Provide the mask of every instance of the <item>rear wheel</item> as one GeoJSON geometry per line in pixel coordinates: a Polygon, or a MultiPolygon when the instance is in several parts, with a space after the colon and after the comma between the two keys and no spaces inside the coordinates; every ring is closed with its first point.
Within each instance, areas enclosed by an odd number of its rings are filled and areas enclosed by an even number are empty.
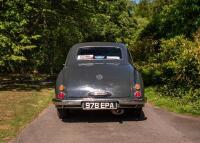
{"type": "Polygon", "coordinates": [[[57,114],[60,119],[64,119],[68,117],[69,115],[69,109],[57,109],[57,114]]]}
{"type": "Polygon", "coordinates": [[[142,107],[134,109],[136,117],[139,119],[143,118],[142,117],[142,107]]]}

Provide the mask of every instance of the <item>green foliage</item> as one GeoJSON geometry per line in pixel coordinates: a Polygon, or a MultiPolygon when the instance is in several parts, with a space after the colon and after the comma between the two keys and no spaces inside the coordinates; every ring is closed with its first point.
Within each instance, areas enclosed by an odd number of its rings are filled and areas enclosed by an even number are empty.
{"type": "Polygon", "coordinates": [[[142,29],[137,35],[137,39],[135,42],[133,49],[134,53],[133,54],[140,70],[143,74],[144,82],[146,85],[159,84],[159,91],[162,99],[158,100],[158,105],[165,107],[165,106],[169,106],[174,112],[178,106],[182,107],[176,110],[179,112],[195,112],[196,114],[199,109],[200,105],[199,103],[200,99],[200,29],[200,1],[196,0],[189,0],[191,1],[183,0],[157,0],[149,1],[145,2],[145,0],[138,4],[144,6],[150,11],[150,16],[141,12],[136,8],[136,15],[142,19],[146,19],[147,21],[141,29],[142,29]],[[178,102],[173,101],[178,99],[178,102]],[[172,101],[175,104],[171,104],[172,101]],[[173,97],[174,99],[170,98],[173,97]]]}
{"type": "Polygon", "coordinates": [[[1,70],[2,68],[6,71],[12,71],[12,72],[16,71],[20,72],[20,67],[22,64],[27,62],[30,57],[31,59],[31,51],[36,48],[36,44],[32,42],[34,41],[32,40],[37,40],[41,36],[36,33],[30,33],[29,30],[29,23],[30,21],[29,16],[31,12],[30,4],[24,1],[12,1],[6,0],[8,1],[1,1],[1,7],[0,20],[1,18],[0,27],[0,66],[1,70]]]}
{"type": "Polygon", "coordinates": [[[200,90],[198,89],[192,89],[187,92],[184,91],[184,89],[181,89],[175,90],[176,94],[179,90],[179,92],[182,98],[176,96],[174,97],[168,95],[168,93],[164,93],[163,91],[157,90],[161,88],[159,87],[149,87],[145,89],[146,96],[147,94],[148,101],[156,105],[157,106],[159,106],[168,110],[171,111],[179,113],[184,113],[196,115],[200,115],[200,96],[196,96],[199,95],[200,95],[200,90]]]}
{"type": "Polygon", "coordinates": [[[158,39],[163,38],[171,38],[175,36],[182,35],[187,36],[185,37],[191,38],[193,33],[199,28],[200,24],[200,16],[199,18],[200,12],[200,1],[196,0],[189,0],[191,1],[183,0],[175,0],[171,1],[171,0],[166,1],[162,0],[154,0],[150,5],[152,8],[153,13],[151,18],[149,19],[150,21],[149,25],[146,28],[143,32],[141,36],[143,37],[147,37],[152,36],[150,37],[158,39]]]}
{"type": "Polygon", "coordinates": [[[0,28],[0,50],[1,54],[0,65],[2,72],[31,72],[35,70],[48,73],[58,72],[61,68],[64,61],[69,50],[72,45],[79,42],[94,41],[106,41],[127,43],[129,45],[133,45],[134,33],[137,27],[137,23],[131,12],[133,11],[133,3],[128,0],[106,1],[102,0],[98,1],[90,0],[86,1],[82,0],[77,1],[73,0],[64,0],[56,1],[52,0],[48,1],[39,0],[25,1],[14,1],[8,0],[0,2],[1,10],[0,19],[1,17],[0,28]]]}
{"type": "MultiPolygon", "coordinates": [[[[151,58],[154,53],[158,53],[159,52],[160,44],[160,40],[163,39],[167,39],[174,38],[174,37],[182,35],[192,41],[193,35],[198,29],[200,26],[200,16],[199,18],[200,12],[200,1],[194,0],[189,1],[185,0],[172,0],[174,1],[168,0],[155,0],[151,1],[149,0],[147,7],[151,7],[152,12],[148,13],[152,13],[151,17],[147,16],[143,18],[148,18],[148,23],[143,29],[138,36],[138,40],[135,43],[135,47],[137,47],[138,48],[134,51],[139,51],[139,55],[143,56],[139,56],[139,60],[144,60],[142,59],[148,60],[149,56],[151,58]]],[[[140,12],[138,9],[137,13],[139,16],[140,12]]],[[[142,13],[141,16],[143,16],[142,13]]]]}
{"type": "Polygon", "coordinates": [[[99,41],[121,42],[127,44],[133,56],[136,66],[142,73],[146,85],[159,84],[163,86],[162,91],[167,95],[179,97],[183,100],[191,100],[196,99],[197,94],[199,97],[200,79],[200,0],[142,0],[138,3],[128,0],[112,0],[108,1],[102,0],[51,0],[47,1],[41,0],[22,1],[2,0],[0,4],[0,72],[9,73],[29,73],[36,72],[52,74],[56,72],[60,71],[65,60],[70,47],[76,43],[82,42],[99,41]],[[195,95],[189,94],[195,90],[195,95]]]}
{"type": "Polygon", "coordinates": [[[172,81],[177,84],[178,83],[182,84],[186,86],[198,86],[199,84],[199,78],[200,70],[199,72],[200,66],[199,62],[198,64],[198,59],[196,55],[197,44],[193,42],[188,40],[181,36],[177,36],[177,37],[167,40],[161,40],[161,46],[160,53],[158,53],[158,58],[160,62],[163,65],[161,65],[164,75],[169,75],[166,80],[171,81],[172,81]],[[170,80],[169,78],[170,75],[170,80]]]}
{"type": "Polygon", "coordinates": [[[137,68],[141,71],[142,75],[145,85],[146,86],[154,85],[159,84],[160,84],[162,80],[161,79],[162,75],[163,76],[161,71],[160,69],[160,65],[158,64],[153,63],[151,64],[146,64],[141,66],[141,65],[137,68]]]}
{"type": "Polygon", "coordinates": [[[192,104],[193,106],[193,102],[199,106],[200,94],[200,83],[199,85],[200,77],[200,64],[199,53],[196,51],[199,51],[199,47],[197,43],[188,40],[181,36],[177,36],[177,37],[167,40],[163,40],[161,43],[161,48],[162,52],[159,53],[159,58],[161,62],[161,69],[163,73],[163,80],[165,83],[165,85],[159,89],[166,95],[182,98],[183,102],[187,102],[184,104],[192,104]]]}
{"type": "Polygon", "coordinates": [[[159,15],[159,24],[158,22],[159,29],[158,33],[160,36],[167,37],[174,37],[172,36],[183,34],[189,37],[193,36],[191,34],[193,33],[199,28],[200,24],[200,1],[196,0],[174,0],[172,3],[172,4],[165,6],[159,15]]]}

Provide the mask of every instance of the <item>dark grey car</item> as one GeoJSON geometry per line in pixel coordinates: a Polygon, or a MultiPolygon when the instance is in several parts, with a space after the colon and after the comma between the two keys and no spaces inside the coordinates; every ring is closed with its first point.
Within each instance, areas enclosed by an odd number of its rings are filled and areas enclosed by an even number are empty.
{"type": "Polygon", "coordinates": [[[67,117],[69,109],[94,110],[111,110],[113,114],[119,115],[123,113],[125,108],[132,108],[140,114],[145,103],[146,99],[144,96],[143,82],[140,74],[137,70],[133,65],[131,56],[128,50],[125,45],[120,43],[100,42],[91,42],[87,43],[82,43],[74,45],[70,50],[67,57],[65,64],[63,68],[60,72],[57,78],[56,85],[56,96],[53,100],[55,104],[60,118],[67,117]]]}

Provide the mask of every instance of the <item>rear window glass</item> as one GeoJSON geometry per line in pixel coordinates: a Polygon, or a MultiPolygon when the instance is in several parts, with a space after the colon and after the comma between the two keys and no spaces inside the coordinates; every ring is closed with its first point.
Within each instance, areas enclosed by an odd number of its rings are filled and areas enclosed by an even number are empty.
{"type": "Polygon", "coordinates": [[[77,56],[77,60],[118,60],[122,59],[122,56],[121,49],[117,47],[82,47],[84,48],[79,48],[77,56]]]}

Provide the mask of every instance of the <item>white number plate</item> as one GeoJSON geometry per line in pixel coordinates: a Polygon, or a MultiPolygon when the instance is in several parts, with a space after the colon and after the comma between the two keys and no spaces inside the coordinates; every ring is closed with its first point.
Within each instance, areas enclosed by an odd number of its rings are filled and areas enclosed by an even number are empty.
{"type": "Polygon", "coordinates": [[[102,109],[100,110],[105,109],[117,109],[117,102],[83,102],[82,105],[83,109],[86,110],[95,110],[102,109]]]}

